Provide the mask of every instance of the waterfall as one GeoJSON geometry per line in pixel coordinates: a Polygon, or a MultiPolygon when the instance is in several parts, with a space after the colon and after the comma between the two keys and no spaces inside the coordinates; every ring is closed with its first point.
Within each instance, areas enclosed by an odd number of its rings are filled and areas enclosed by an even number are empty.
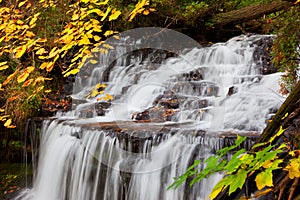
{"type": "MultiPolygon", "coordinates": [[[[214,185],[222,178],[224,174],[215,174],[190,188],[188,182],[183,184],[176,190],[165,189],[173,182],[173,178],[183,174],[195,159],[204,160],[221,148],[234,142],[235,134],[260,133],[266,125],[266,120],[270,118],[285,98],[277,94],[280,73],[262,75],[262,67],[254,57],[257,41],[271,36],[259,35],[247,36],[243,35],[232,39],[225,43],[220,43],[207,47],[188,48],[182,51],[172,52],[150,48],[139,50],[119,45],[111,55],[101,55],[97,66],[78,75],[74,87],[74,110],[44,125],[41,137],[38,168],[33,187],[22,192],[16,199],[29,200],[120,200],[196,199],[201,200],[207,198],[214,185]],[[139,120],[131,120],[133,113],[140,112],[154,107],[158,97],[166,91],[171,91],[179,105],[173,109],[174,114],[165,122],[139,123],[139,120]],[[105,102],[97,101],[100,95],[85,99],[97,83],[107,84],[104,92],[115,97],[98,117],[96,106],[105,102]],[[87,114],[86,110],[92,110],[92,114],[87,114]],[[116,58],[111,60],[110,56],[116,58]]],[[[249,149],[254,138],[250,137],[241,145],[249,149]]]]}

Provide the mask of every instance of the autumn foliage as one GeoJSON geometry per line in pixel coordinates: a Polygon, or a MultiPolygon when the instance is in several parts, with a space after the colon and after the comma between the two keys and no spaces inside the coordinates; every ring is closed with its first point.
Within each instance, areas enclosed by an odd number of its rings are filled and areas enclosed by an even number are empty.
{"type": "MultiPolygon", "coordinates": [[[[37,1],[29,0],[19,0],[4,2],[0,1],[1,6],[0,11],[0,92],[5,105],[0,105],[0,119],[5,127],[10,128],[15,128],[17,124],[22,124],[26,118],[39,109],[42,100],[47,92],[51,92],[47,82],[51,81],[54,77],[52,72],[56,69],[62,73],[64,77],[77,74],[85,63],[89,62],[93,64],[97,64],[97,53],[106,53],[109,48],[114,48],[104,43],[105,39],[119,32],[107,28],[112,21],[116,21],[122,16],[122,12],[116,8],[107,0],[103,1],[99,0],[80,0],[74,1],[68,0],[64,1],[58,0],[41,0],[37,1]]],[[[149,7],[149,1],[142,0],[138,2],[133,10],[122,17],[130,21],[138,14],[148,15],[154,9],[149,7]]],[[[102,98],[107,100],[107,95],[102,98]]]]}

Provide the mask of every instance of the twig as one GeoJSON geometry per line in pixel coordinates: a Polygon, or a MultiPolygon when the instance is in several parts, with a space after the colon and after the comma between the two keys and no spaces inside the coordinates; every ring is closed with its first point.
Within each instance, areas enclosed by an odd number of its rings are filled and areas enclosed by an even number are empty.
{"type": "Polygon", "coordinates": [[[299,177],[297,178],[295,178],[290,190],[290,194],[289,195],[288,200],[292,200],[294,193],[299,181],[299,177]]]}

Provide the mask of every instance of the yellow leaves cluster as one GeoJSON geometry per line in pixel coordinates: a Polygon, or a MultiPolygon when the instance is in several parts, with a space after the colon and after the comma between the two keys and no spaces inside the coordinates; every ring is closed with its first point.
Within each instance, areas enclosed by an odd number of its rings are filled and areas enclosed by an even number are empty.
{"type": "Polygon", "coordinates": [[[21,75],[18,76],[17,81],[19,83],[23,83],[28,77],[31,72],[33,72],[34,69],[36,69],[32,66],[28,67],[23,71],[21,75]]]}
{"type": "Polygon", "coordinates": [[[300,176],[300,157],[292,159],[291,159],[289,164],[283,169],[287,171],[288,171],[289,175],[288,173],[290,179],[299,178],[300,176]]]}
{"type": "Polygon", "coordinates": [[[14,128],[17,126],[13,125],[12,126],[12,121],[13,120],[9,119],[5,121],[4,126],[4,127],[9,128],[14,128]]]}
{"type": "MultiPolygon", "coordinates": [[[[110,5],[108,0],[83,0],[75,1],[69,5],[65,16],[67,20],[64,29],[59,33],[55,32],[50,34],[52,38],[43,38],[39,28],[37,28],[37,24],[40,24],[45,11],[49,10],[50,7],[55,8],[58,1],[52,0],[38,0],[32,5],[29,0],[18,0],[16,5],[2,6],[0,9],[0,57],[6,53],[12,55],[13,59],[8,61],[4,60],[0,60],[0,72],[6,70],[12,71],[0,85],[0,90],[5,90],[14,87],[18,85],[20,96],[13,94],[7,99],[10,101],[24,100],[24,98],[28,100],[33,99],[37,93],[44,91],[43,82],[50,79],[37,75],[44,71],[51,72],[56,65],[57,67],[57,61],[64,58],[67,55],[71,56],[71,64],[67,66],[60,66],[65,77],[77,74],[87,61],[94,65],[98,63],[96,54],[101,53],[106,53],[113,47],[100,41],[119,32],[112,30],[103,30],[104,23],[119,19],[122,13],[118,10],[110,5]],[[24,92],[30,89],[30,93],[24,92]]],[[[149,14],[149,11],[155,11],[152,9],[144,9],[143,6],[148,6],[149,2],[143,0],[136,5],[135,10],[131,13],[130,20],[138,13],[149,14]]],[[[111,95],[106,95],[100,98],[105,101],[112,99],[111,95]]],[[[6,127],[13,127],[10,121],[5,121],[6,127]]]]}
{"type": "Polygon", "coordinates": [[[3,62],[0,62],[0,71],[7,69],[9,66],[7,65],[7,61],[3,62]]]}
{"type": "Polygon", "coordinates": [[[129,21],[132,21],[134,17],[138,14],[142,14],[147,15],[151,12],[157,11],[153,8],[146,9],[145,6],[149,6],[149,0],[142,0],[140,1],[136,4],[136,5],[134,10],[130,13],[129,17],[129,21]]]}
{"type": "MultiPolygon", "coordinates": [[[[9,128],[14,128],[17,126],[13,125],[12,124],[12,119],[8,118],[11,116],[7,115],[5,115],[1,116],[0,114],[0,122],[1,120],[4,124],[4,127],[9,128]]],[[[5,111],[5,110],[1,108],[0,109],[0,113],[6,112],[5,111]]]]}

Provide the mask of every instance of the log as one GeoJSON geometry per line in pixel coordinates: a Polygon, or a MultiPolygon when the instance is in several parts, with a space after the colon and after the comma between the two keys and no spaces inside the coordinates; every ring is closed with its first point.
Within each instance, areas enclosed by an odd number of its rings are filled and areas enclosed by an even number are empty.
{"type": "Polygon", "coordinates": [[[293,5],[294,4],[286,1],[276,1],[271,3],[265,4],[250,5],[237,10],[232,11],[218,14],[212,18],[212,22],[215,23],[215,26],[225,26],[230,24],[233,25],[239,23],[244,22],[264,16],[287,8],[293,5]]]}

